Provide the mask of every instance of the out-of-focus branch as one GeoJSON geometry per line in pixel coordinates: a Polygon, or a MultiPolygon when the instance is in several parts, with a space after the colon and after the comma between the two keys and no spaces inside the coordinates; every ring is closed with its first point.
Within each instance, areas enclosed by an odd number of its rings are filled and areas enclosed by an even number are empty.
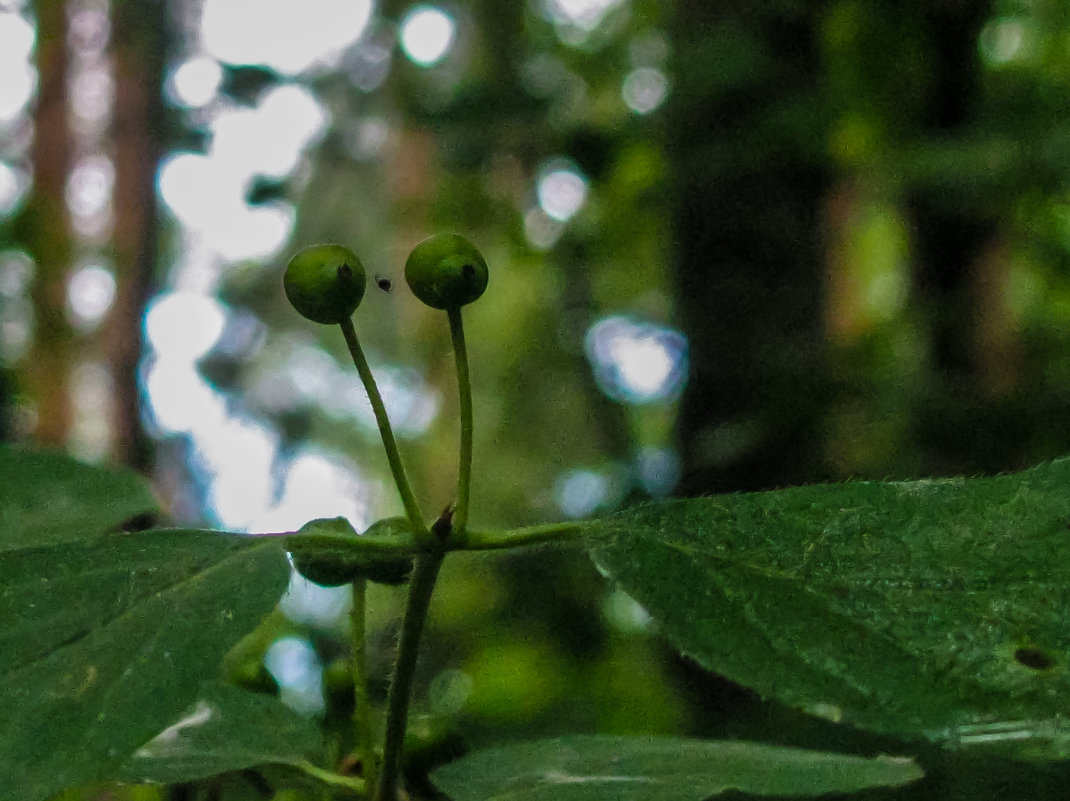
{"type": "Polygon", "coordinates": [[[116,91],[112,133],[115,161],[113,254],[117,280],[117,294],[106,334],[106,344],[115,385],[113,426],[117,459],[137,469],[146,469],[150,460],[150,444],[142,428],[137,375],[141,352],[141,319],[154,279],[158,248],[158,223],[155,176],[164,145],[164,110],[162,97],[169,18],[166,4],[157,0],[126,0],[113,6],[113,56],[116,91]]]}

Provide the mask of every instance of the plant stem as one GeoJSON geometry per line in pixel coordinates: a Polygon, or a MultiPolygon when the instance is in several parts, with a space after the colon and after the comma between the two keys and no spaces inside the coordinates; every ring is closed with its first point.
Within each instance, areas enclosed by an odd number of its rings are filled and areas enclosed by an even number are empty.
{"type": "Polygon", "coordinates": [[[459,391],[460,431],[459,463],[456,507],[453,517],[453,530],[463,535],[467,523],[471,477],[473,426],[472,397],[468,360],[462,321],[461,307],[457,306],[447,309],[459,391]]]}
{"type": "Polygon", "coordinates": [[[357,794],[363,794],[368,785],[363,780],[341,775],[319,767],[305,760],[293,764],[296,768],[328,785],[345,788],[357,794]]]}
{"type": "Polygon", "coordinates": [[[437,548],[417,556],[402,624],[400,643],[393,680],[389,689],[386,729],[381,770],[374,801],[396,801],[402,749],[405,736],[409,703],[421,637],[437,576],[446,552],[443,548],[437,548]]]}
{"type": "Polygon", "coordinates": [[[367,689],[366,630],[366,594],[367,582],[364,578],[353,581],[351,587],[352,603],[350,615],[351,632],[351,672],[354,691],[354,707],[353,716],[356,745],[361,755],[362,774],[366,787],[374,787],[376,783],[377,769],[375,754],[375,736],[372,712],[367,689]]]}
{"type": "Polygon", "coordinates": [[[505,549],[568,540],[578,539],[583,536],[585,525],[581,522],[570,521],[559,523],[535,525],[506,531],[469,531],[452,543],[452,548],[459,550],[490,550],[505,549]]]}
{"type": "Polygon", "coordinates": [[[351,320],[346,318],[340,325],[358,373],[368,395],[388,459],[395,483],[399,492],[406,514],[415,531],[425,534],[426,530],[422,515],[406,475],[384,405],[373,376],[360,346],[355,329],[351,320]]]}

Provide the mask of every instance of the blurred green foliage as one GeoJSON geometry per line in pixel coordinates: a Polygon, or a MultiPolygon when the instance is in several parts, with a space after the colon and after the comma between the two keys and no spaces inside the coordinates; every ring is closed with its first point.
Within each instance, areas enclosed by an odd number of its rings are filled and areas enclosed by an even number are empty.
{"type": "MultiPolygon", "coordinates": [[[[492,270],[487,296],[465,313],[477,403],[472,523],[516,525],[559,516],[554,486],[569,468],[591,468],[617,482],[611,504],[643,498],[635,461],[642,446],[668,447],[680,455],[688,494],[850,476],[888,477],[1006,470],[1056,455],[1070,447],[1070,240],[1065,222],[1070,174],[1065,135],[1070,14],[1058,3],[984,3],[919,9],[906,3],[840,0],[822,3],[623,3],[579,44],[566,44],[533,5],[481,3],[458,15],[464,50],[444,66],[425,71],[397,56],[385,85],[366,94],[340,73],[323,75],[314,86],[336,118],[302,185],[295,246],[330,239],[359,249],[370,271],[397,280],[408,248],[431,232],[456,229],[480,245],[492,270]],[[690,340],[693,368],[682,401],[630,406],[603,396],[584,353],[584,334],[608,313],[681,326],[690,340]],[[587,203],[546,248],[524,227],[541,164],[566,158],[589,180],[587,203]],[[671,83],[667,104],[646,115],[631,112],[621,98],[621,82],[638,65],[662,69],[671,83]],[[373,158],[353,159],[344,142],[368,119],[386,125],[387,143],[373,158]]],[[[796,744],[844,744],[843,735],[767,708],[671,655],[578,554],[553,552],[447,562],[419,675],[417,709],[445,713],[473,744],[565,731],[717,733],[731,730],[768,738],[784,728],[796,744]]],[[[438,393],[442,408],[429,430],[401,443],[422,500],[437,509],[449,500],[456,435],[454,389],[445,323],[396,291],[371,294],[356,320],[374,364],[414,366],[438,393]]],[[[270,325],[262,366],[294,342],[316,336],[281,308],[262,267],[236,273],[229,298],[252,304],[270,325]]],[[[302,411],[301,434],[330,441],[380,472],[375,432],[338,425],[313,406],[302,411]]],[[[326,331],[322,345],[344,365],[341,339],[326,331]]]]}
{"type": "MultiPolygon", "coordinates": [[[[236,264],[223,277],[222,299],[255,312],[267,331],[254,359],[213,354],[201,369],[281,430],[287,445],[314,441],[351,456],[367,475],[388,480],[375,430],[335,418],[317,401],[271,408],[254,389],[279,380],[296,352],[317,347],[348,369],[341,335],[306,325],[283,301],[280,276],[290,253],[312,242],[335,241],[355,249],[373,275],[393,280],[390,294],[370,289],[355,321],[375,370],[413,369],[440,407],[428,430],[403,436],[401,446],[423,506],[436,512],[452,500],[456,396],[445,321],[406,296],[400,270],[413,244],[436,231],[457,230],[478,244],[492,269],[488,294],[465,313],[477,408],[472,525],[515,525],[561,517],[554,488],[569,469],[590,469],[611,482],[607,507],[645,497],[635,466],[643,446],[678,453],[688,494],[825,479],[992,472],[1021,467],[1070,450],[1070,57],[1070,8],[1056,0],[917,4],[871,0],[736,2],[634,0],[618,4],[585,36],[548,20],[544,4],[482,1],[455,8],[460,42],[444,64],[423,70],[394,48],[386,81],[372,89],[361,86],[350,63],[306,80],[334,117],[326,137],[293,181],[255,185],[250,201],[285,196],[299,206],[292,247],[270,264],[236,264]],[[619,403],[599,391],[583,348],[590,325],[612,313],[679,327],[689,339],[693,369],[682,399],[644,405],[619,403]],[[527,228],[540,167],[565,158],[589,180],[586,205],[550,237],[527,228]],[[670,82],[667,103],[645,115],[631,111],[621,98],[622,82],[640,66],[660,70],[670,82]],[[374,149],[358,146],[372,128],[384,137],[374,149]]],[[[782,720],[749,695],[711,681],[670,654],[579,553],[552,552],[447,562],[420,671],[416,709],[440,713],[475,743],[560,731],[707,733],[730,727],[769,734],[782,720]]],[[[380,674],[390,652],[400,596],[384,589],[371,599],[380,674]]],[[[265,68],[229,67],[222,90],[245,102],[281,79],[265,68]]],[[[340,632],[283,624],[307,632],[328,664],[345,657],[340,632]]],[[[385,2],[367,37],[389,42],[407,4],[385,2]]],[[[400,510],[387,491],[373,517],[400,510]]]]}

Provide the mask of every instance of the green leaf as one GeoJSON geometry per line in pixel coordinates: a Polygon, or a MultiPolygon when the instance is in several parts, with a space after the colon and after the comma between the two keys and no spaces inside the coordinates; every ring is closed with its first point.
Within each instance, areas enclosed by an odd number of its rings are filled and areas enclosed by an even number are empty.
{"type": "Polygon", "coordinates": [[[210,682],[203,686],[196,702],[182,717],[138,750],[123,764],[118,779],[130,782],[176,783],[196,780],[225,772],[270,764],[300,765],[321,758],[322,734],[315,722],[296,713],[273,696],[251,692],[218,682],[210,682]]]}
{"type": "Polygon", "coordinates": [[[649,611],[675,646],[708,668],[769,696],[817,715],[886,732],[959,744],[992,744],[1009,755],[1059,759],[1070,754],[1070,680],[1070,458],[1016,474],[991,478],[849,483],[657,503],[632,509],[591,524],[593,560],[649,611]]]}
{"type": "Polygon", "coordinates": [[[3,489],[0,505],[0,552],[17,548],[61,543],[96,536],[110,530],[118,530],[127,520],[157,508],[148,483],[137,474],[127,471],[84,465],[60,453],[28,450],[0,445],[0,485],[3,489]]]}
{"type": "Polygon", "coordinates": [[[120,763],[179,716],[192,701],[203,679],[217,671],[222,655],[274,608],[288,581],[288,566],[279,539],[243,537],[208,531],[158,530],[107,535],[92,543],[67,543],[0,554],[0,704],[0,801],[36,801],[68,787],[111,777],[120,763]]]}
{"type": "Polygon", "coordinates": [[[435,771],[431,779],[455,801],[699,801],[732,790],[758,794],[805,796],[901,785],[921,778],[922,772],[911,760],[899,758],[865,758],[743,742],[716,742],[667,737],[570,736],[480,751],[435,771]]]}
{"type": "Polygon", "coordinates": [[[323,586],[338,586],[361,578],[393,585],[407,582],[412,570],[412,559],[415,549],[411,528],[405,518],[390,518],[376,522],[364,535],[358,535],[344,517],[329,519],[319,519],[309,522],[296,533],[287,538],[286,546],[293,558],[295,568],[307,579],[323,586]]]}

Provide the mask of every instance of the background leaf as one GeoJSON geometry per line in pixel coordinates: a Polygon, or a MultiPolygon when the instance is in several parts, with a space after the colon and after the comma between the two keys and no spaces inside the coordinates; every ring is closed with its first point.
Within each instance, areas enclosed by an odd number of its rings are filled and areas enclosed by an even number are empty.
{"type": "Polygon", "coordinates": [[[119,778],[124,781],[139,782],[174,783],[196,780],[224,772],[270,764],[298,765],[307,760],[314,761],[320,756],[323,736],[315,722],[296,713],[273,696],[244,690],[218,682],[209,682],[202,687],[196,702],[183,717],[137,751],[121,768],[119,778]]]}
{"type": "Polygon", "coordinates": [[[922,777],[920,769],[909,759],[858,757],[742,742],[716,742],[667,737],[628,737],[572,736],[483,750],[433,772],[433,781],[456,801],[698,801],[731,790],[770,795],[808,796],[834,792],[844,793],[874,787],[901,785],[922,777]]]}
{"type": "Polygon", "coordinates": [[[193,700],[201,682],[217,669],[222,655],[276,606],[289,578],[289,567],[279,540],[203,531],[158,530],[110,535],[91,543],[68,543],[0,554],[0,618],[6,622],[0,643],[0,800],[29,801],[45,798],[65,788],[113,776],[120,762],[177,718],[193,700]]]}
{"type": "Polygon", "coordinates": [[[811,713],[888,732],[967,744],[993,744],[1015,755],[1060,757],[1070,753],[1070,730],[1063,717],[1070,704],[1070,590],[1065,579],[1070,573],[1070,458],[1019,473],[991,478],[931,480],[897,483],[861,482],[665,502],[639,507],[591,524],[592,533],[604,535],[592,548],[593,559],[654,616],[672,642],[712,671],[811,713]]]}
{"type": "Polygon", "coordinates": [[[127,520],[143,513],[156,510],[157,506],[147,481],[130,471],[85,465],[57,452],[28,450],[0,445],[0,486],[4,489],[0,505],[0,551],[66,542],[93,536],[118,528],[127,520]]]}

